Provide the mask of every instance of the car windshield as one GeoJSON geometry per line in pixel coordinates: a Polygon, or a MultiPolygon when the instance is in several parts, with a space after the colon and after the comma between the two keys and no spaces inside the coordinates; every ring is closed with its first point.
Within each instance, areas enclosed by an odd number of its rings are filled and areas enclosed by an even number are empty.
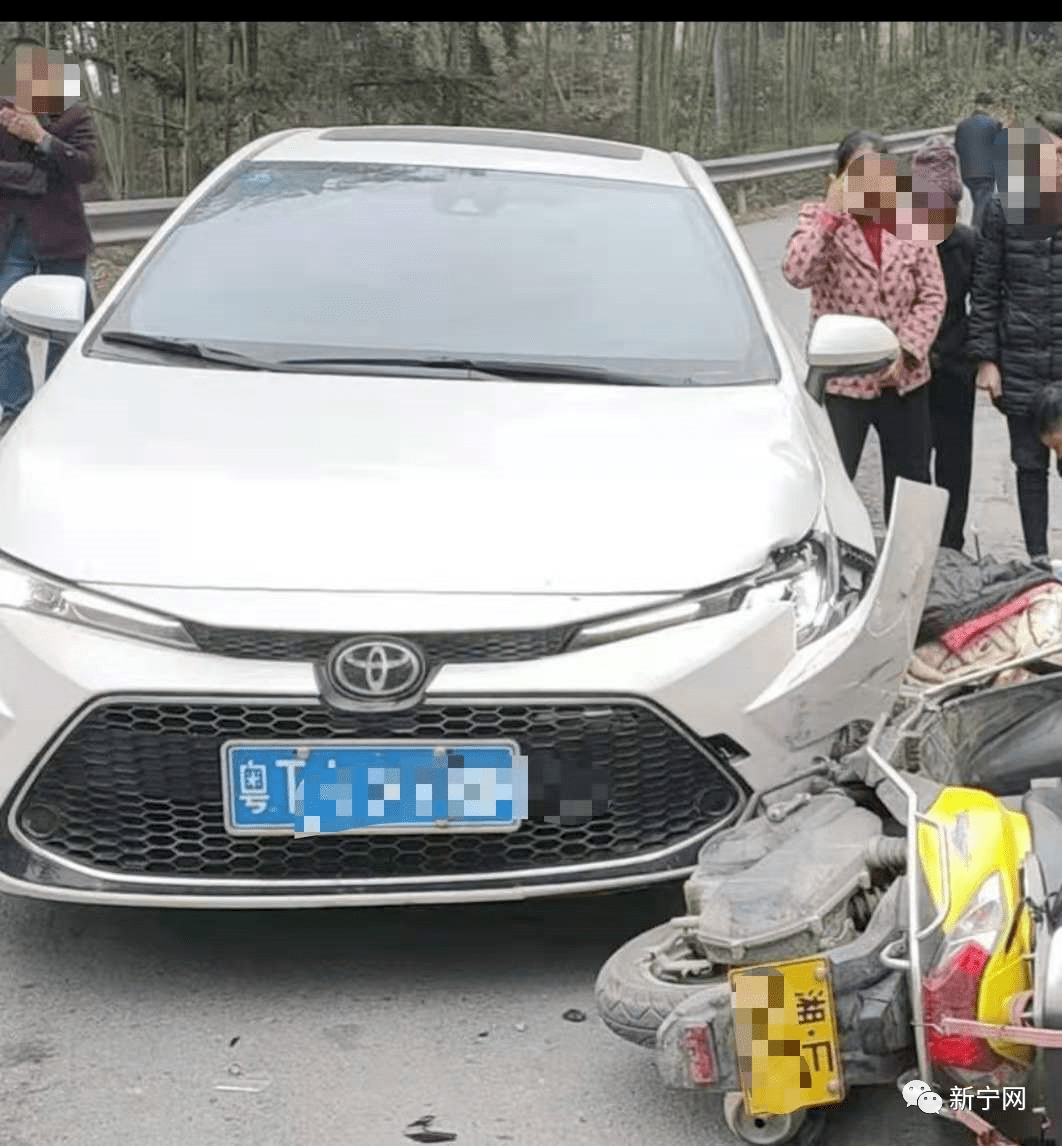
{"type": "MultiPolygon", "coordinates": [[[[107,334],[178,340],[276,362],[299,359],[490,359],[588,367],[667,383],[728,384],[776,380],[776,362],[738,266],[703,199],[691,188],[522,172],[368,164],[248,163],[210,194],[166,240],[124,292],[102,329],[105,353],[145,353],[107,343],[107,334]]],[[[592,368],[580,380],[594,382],[592,368]]]]}

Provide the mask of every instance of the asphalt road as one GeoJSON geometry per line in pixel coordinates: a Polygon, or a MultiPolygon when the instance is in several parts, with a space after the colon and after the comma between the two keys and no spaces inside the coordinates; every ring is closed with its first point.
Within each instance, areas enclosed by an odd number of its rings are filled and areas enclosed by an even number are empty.
{"type": "MultiPolygon", "coordinates": [[[[658,891],[579,901],[453,909],[231,913],[185,913],[56,907],[13,900],[0,901],[0,975],[4,1020],[0,1043],[0,1144],[14,1146],[135,1142],[153,1146],[329,1146],[399,1146],[408,1123],[433,1114],[432,1128],[456,1133],[458,1145],[713,1146],[730,1141],[712,1096],[662,1089],[650,1054],[613,1038],[593,1014],[592,985],[598,966],[620,942],[680,909],[677,893],[658,891]],[[564,1018],[573,1008],[587,1015],[581,1023],[564,1018]]],[[[852,1097],[833,1119],[831,1146],[962,1141],[951,1128],[905,1107],[893,1088],[852,1097]]]]}
{"type": "MultiPolygon", "coordinates": [[[[200,913],[71,908],[0,897],[0,1146],[87,1145],[135,1142],[151,1146],[401,1146],[407,1124],[433,1114],[432,1128],[452,1132],[459,1146],[556,1146],[720,1146],[731,1141],[712,1096],[663,1090],[650,1054],[615,1039],[596,1018],[591,991],[603,960],[626,939],[682,909],[677,887],[662,890],[575,901],[453,909],[200,913]],[[586,1021],[564,1018],[574,1008],[586,1021]]],[[[888,1146],[966,1141],[966,1135],[914,1109],[907,1110],[893,1087],[855,1093],[833,1116],[830,1146],[888,1146]]],[[[989,406],[979,412],[975,513],[992,551],[1015,547],[1016,518],[998,420],[989,406]]],[[[782,281],[776,267],[794,219],[790,216],[744,227],[745,239],[784,318],[803,336],[807,301],[782,281]]],[[[874,497],[876,456],[870,453],[859,483],[874,497]]]]}

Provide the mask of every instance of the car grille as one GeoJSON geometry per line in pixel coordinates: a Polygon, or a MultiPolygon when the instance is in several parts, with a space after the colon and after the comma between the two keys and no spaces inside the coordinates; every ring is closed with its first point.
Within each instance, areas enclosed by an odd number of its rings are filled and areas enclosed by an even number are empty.
{"type": "MultiPolygon", "coordinates": [[[[571,625],[537,630],[388,634],[404,638],[420,647],[431,664],[521,661],[556,655],[562,652],[575,630],[571,625]]],[[[340,642],[357,639],[360,635],[334,632],[294,632],[212,627],[184,621],[184,626],[201,651],[225,657],[308,662],[323,661],[340,642]]]]}
{"type": "Polygon", "coordinates": [[[731,813],[741,797],[735,781],[721,769],[708,748],[640,704],[526,703],[429,706],[398,714],[346,715],[312,704],[122,702],[95,708],[65,737],[15,805],[18,826],[44,852],[109,873],[174,876],[222,880],[226,878],[332,880],[503,873],[579,863],[603,864],[699,837],[711,823],[731,813]],[[331,738],[512,739],[528,758],[530,821],[507,835],[232,837],[224,829],[221,772],[222,743],[230,739],[296,741],[331,738]]]}

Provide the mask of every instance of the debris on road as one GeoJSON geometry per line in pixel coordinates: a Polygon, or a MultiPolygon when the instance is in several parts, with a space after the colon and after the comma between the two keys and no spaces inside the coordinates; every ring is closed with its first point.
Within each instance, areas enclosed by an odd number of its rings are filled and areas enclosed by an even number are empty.
{"type": "Polygon", "coordinates": [[[259,1093],[270,1086],[270,1080],[265,1078],[260,1079],[246,1078],[239,1083],[216,1083],[213,1089],[217,1091],[247,1093],[259,1093]]]}
{"type": "Polygon", "coordinates": [[[240,1039],[240,1036],[237,1035],[230,1039],[228,1046],[232,1048],[236,1046],[240,1039]]]}
{"type": "Polygon", "coordinates": [[[570,1022],[582,1022],[586,1020],[586,1013],[576,1008],[572,1008],[567,1010],[563,1013],[562,1018],[570,1022]]]}
{"type": "Polygon", "coordinates": [[[428,1114],[408,1124],[404,1131],[405,1136],[410,1139],[422,1143],[435,1143],[455,1141],[457,1137],[456,1133],[446,1131],[436,1130],[430,1128],[435,1119],[434,1114],[428,1114]]]}

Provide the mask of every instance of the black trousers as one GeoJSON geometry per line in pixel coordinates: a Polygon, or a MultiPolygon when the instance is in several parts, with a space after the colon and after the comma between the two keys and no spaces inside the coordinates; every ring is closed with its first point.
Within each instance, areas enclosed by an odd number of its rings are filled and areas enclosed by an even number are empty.
{"type": "Polygon", "coordinates": [[[976,390],[974,374],[969,371],[936,369],[928,386],[932,432],[933,474],[934,484],[948,491],[949,502],[941,539],[941,546],[960,551],[964,548],[964,529],[968,511],[972,466],[972,456],[976,390]]]}
{"type": "Polygon", "coordinates": [[[974,229],[980,232],[985,211],[995,191],[995,179],[991,177],[967,180],[966,185],[970,192],[973,202],[973,208],[971,224],[974,229]]]}
{"type": "Polygon", "coordinates": [[[863,399],[827,394],[826,410],[831,422],[844,466],[850,478],[855,478],[869,429],[872,425],[877,432],[881,449],[884,482],[883,505],[886,523],[890,519],[894,484],[897,477],[930,484],[931,421],[928,385],[923,385],[903,397],[894,389],[885,389],[878,398],[863,399]]]}
{"type": "MultiPolygon", "coordinates": [[[[1050,452],[1040,441],[1035,417],[1031,415],[1009,415],[1007,419],[1011,445],[1011,459],[1015,466],[1020,517],[1027,551],[1031,559],[1048,555],[1047,533],[1048,529],[1048,481],[1050,452]]],[[[1062,461],[1058,467],[1062,474],[1062,461]]]]}

